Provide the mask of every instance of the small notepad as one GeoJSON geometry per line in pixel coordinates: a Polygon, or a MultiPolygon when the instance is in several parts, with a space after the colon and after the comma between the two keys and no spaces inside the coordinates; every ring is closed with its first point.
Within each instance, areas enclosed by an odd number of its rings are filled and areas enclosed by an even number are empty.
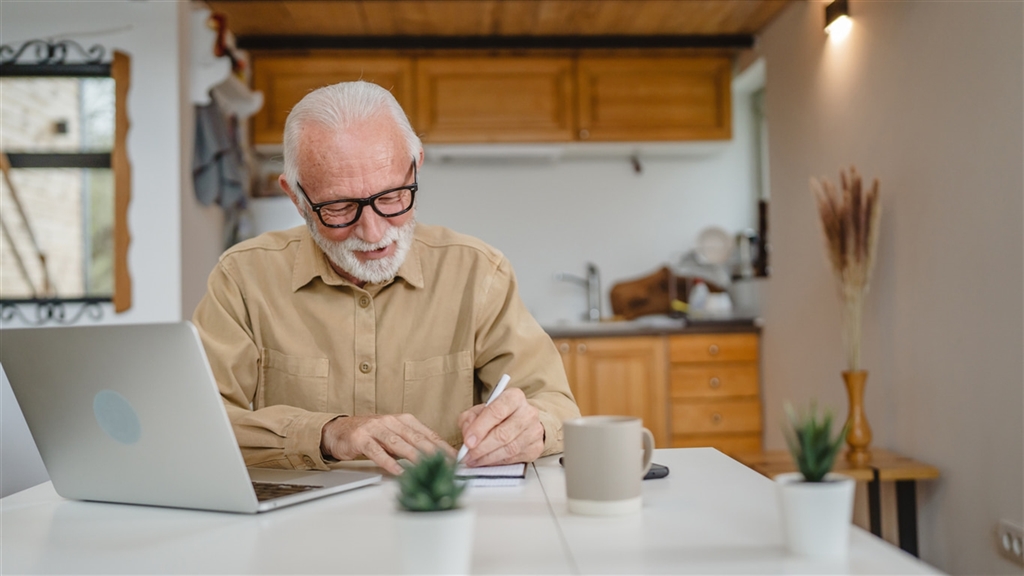
{"type": "Polygon", "coordinates": [[[521,478],[508,478],[502,477],[490,478],[484,477],[482,478],[474,478],[468,479],[470,486],[477,487],[485,487],[489,488],[498,487],[516,487],[521,485],[525,479],[521,478]]]}
{"type": "Polygon", "coordinates": [[[525,478],[526,468],[526,463],[519,463],[509,465],[477,467],[471,468],[460,465],[456,471],[456,477],[466,479],[520,479],[525,478]]]}

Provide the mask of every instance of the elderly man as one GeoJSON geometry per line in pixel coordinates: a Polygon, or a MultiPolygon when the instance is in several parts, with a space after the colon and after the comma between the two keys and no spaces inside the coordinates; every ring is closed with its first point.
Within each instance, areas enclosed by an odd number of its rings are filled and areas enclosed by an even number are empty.
{"type": "Polygon", "coordinates": [[[265,234],[227,250],[210,276],[207,293],[193,314],[246,462],[256,466],[324,469],[328,462],[366,457],[392,474],[401,474],[398,458],[415,460],[420,452],[442,450],[450,455],[463,441],[469,449],[465,462],[472,466],[527,462],[562,449],[562,421],[579,415],[555,347],[519,299],[512,267],[502,254],[480,241],[440,227],[417,225],[414,214],[423,149],[400,106],[386,89],[364,81],[324,87],[307,95],[289,114],[284,133],[284,172],[279,181],[307,223],[305,227],[265,234]],[[505,372],[511,376],[510,386],[490,405],[481,404],[505,372]]]}

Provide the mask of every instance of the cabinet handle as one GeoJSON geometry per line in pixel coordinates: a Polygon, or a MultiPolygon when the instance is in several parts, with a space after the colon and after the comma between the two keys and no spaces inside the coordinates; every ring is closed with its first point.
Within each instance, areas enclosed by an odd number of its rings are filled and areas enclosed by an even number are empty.
{"type": "Polygon", "coordinates": [[[578,344],[577,348],[577,352],[581,354],[586,353],[587,349],[587,348],[586,344],[578,344]]]}
{"type": "Polygon", "coordinates": [[[715,389],[719,388],[720,384],[720,379],[717,377],[712,377],[709,382],[709,386],[714,389],[715,389]]]}
{"type": "Polygon", "coordinates": [[[581,129],[579,132],[579,137],[582,139],[588,139],[590,135],[589,130],[585,129],[581,129]]]}
{"type": "Polygon", "coordinates": [[[716,356],[719,352],[719,346],[715,344],[711,344],[708,349],[709,354],[712,356],[716,356]]]}
{"type": "Polygon", "coordinates": [[[564,342],[559,345],[559,349],[560,353],[568,353],[570,349],[570,348],[568,344],[564,342]]]}
{"type": "Polygon", "coordinates": [[[718,424],[722,421],[722,417],[721,414],[716,412],[712,414],[712,423],[714,424],[718,424]]]}

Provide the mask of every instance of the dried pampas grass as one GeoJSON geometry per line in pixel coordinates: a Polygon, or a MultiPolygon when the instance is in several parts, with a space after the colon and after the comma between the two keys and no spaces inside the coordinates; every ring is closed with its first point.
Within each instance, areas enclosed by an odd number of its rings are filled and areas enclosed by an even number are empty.
{"type": "Polygon", "coordinates": [[[861,321],[865,296],[868,290],[876,255],[881,209],[879,198],[879,182],[875,178],[869,191],[863,191],[861,177],[853,166],[848,174],[844,171],[840,172],[841,191],[837,191],[834,185],[826,179],[819,180],[812,178],[811,185],[817,204],[828,257],[837,278],[844,307],[844,342],[847,352],[848,371],[860,370],[861,321]]]}

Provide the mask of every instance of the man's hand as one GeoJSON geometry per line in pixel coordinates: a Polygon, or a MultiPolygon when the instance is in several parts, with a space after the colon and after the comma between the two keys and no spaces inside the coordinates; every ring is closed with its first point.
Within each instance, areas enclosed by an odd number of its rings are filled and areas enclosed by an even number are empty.
{"type": "Polygon", "coordinates": [[[429,454],[439,450],[443,451],[451,457],[455,457],[455,450],[437,434],[410,414],[392,415],[352,416],[335,418],[322,428],[321,451],[339,460],[351,460],[363,455],[392,474],[400,475],[404,470],[397,460],[403,458],[416,462],[421,452],[429,454]]]}
{"type": "Polygon", "coordinates": [[[540,422],[538,410],[528,403],[522,389],[509,387],[489,405],[479,404],[460,414],[458,423],[462,431],[465,443],[469,450],[463,462],[468,466],[487,466],[521,462],[532,462],[542,454],[544,443],[544,428],[540,422]]]}

